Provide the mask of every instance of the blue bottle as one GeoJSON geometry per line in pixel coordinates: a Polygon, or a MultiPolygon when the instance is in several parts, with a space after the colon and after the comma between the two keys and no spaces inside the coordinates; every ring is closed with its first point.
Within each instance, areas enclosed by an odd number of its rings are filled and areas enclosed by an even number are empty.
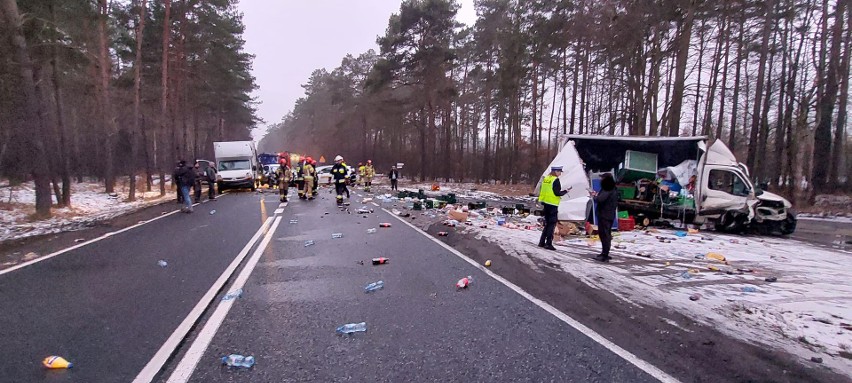
{"type": "Polygon", "coordinates": [[[222,364],[232,367],[248,368],[252,367],[255,363],[255,358],[252,356],[245,356],[237,354],[232,354],[227,356],[222,357],[222,364]]]}

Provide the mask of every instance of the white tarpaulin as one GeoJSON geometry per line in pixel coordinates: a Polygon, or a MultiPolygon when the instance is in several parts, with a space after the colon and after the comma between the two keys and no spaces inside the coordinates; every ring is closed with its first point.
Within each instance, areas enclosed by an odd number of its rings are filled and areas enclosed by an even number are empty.
{"type": "MultiPolygon", "coordinates": [[[[563,172],[559,178],[562,188],[565,189],[571,188],[567,194],[561,197],[558,216],[559,220],[572,221],[585,221],[586,207],[589,200],[588,191],[590,187],[590,183],[583,166],[583,164],[576,150],[572,141],[568,141],[544,171],[541,177],[548,175],[552,166],[563,166],[563,172]]],[[[541,180],[539,180],[534,193],[538,196],[541,186],[541,180]]]]}
{"type": "Polygon", "coordinates": [[[694,160],[686,160],[679,164],[679,165],[667,167],[667,171],[675,178],[676,182],[685,187],[689,182],[690,177],[697,174],[697,169],[698,163],[694,160]]]}

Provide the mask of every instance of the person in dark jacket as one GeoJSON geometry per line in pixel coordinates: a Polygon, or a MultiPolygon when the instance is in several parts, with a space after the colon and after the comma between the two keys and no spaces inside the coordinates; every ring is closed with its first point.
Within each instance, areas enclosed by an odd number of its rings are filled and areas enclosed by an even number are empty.
{"type": "Polygon", "coordinates": [[[179,186],[185,206],[180,210],[183,212],[190,213],[193,211],[192,207],[192,203],[190,195],[190,189],[195,182],[195,173],[192,167],[188,166],[184,160],[179,161],[179,167],[176,169],[174,174],[179,186]]]}
{"type": "Polygon", "coordinates": [[[194,190],[194,203],[201,203],[202,188],[203,180],[207,177],[202,169],[199,162],[195,162],[193,170],[195,178],[193,186],[194,190]]]}
{"type": "Polygon", "coordinates": [[[601,193],[590,192],[595,204],[598,227],[598,231],[602,246],[602,253],[595,258],[602,262],[608,262],[611,258],[609,254],[611,248],[612,236],[612,227],[615,220],[618,203],[618,194],[615,181],[610,174],[604,174],[601,179],[601,193]]]}
{"type": "Polygon", "coordinates": [[[208,182],[208,198],[213,201],[216,197],[215,186],[217,179],[216,172],[213,165],[209,164],[205,171],[205,176],[208,182]]]}
{"type": "Polygon", "coordinates": [[[544,210],[545,227],[540,238],[538,246],[551,250],[556,250],[552,243],[555,229],[558,222],[558,207],[562,196],[567,194],[568,190],[563,190],[559,178],[562,172],[562,166],[552,166],[549,174],[543,178],[539,195],[538,201],[542,203],[544,210]]]}
{"type": "Polygon", "coordinates": [[[179,161],[173,171],[172,178],[172,182],[175,187],[176,185],[177,203],[179,204],[184,204],[181,183],[181,177],[179,173],[184,164],[184,161],[179,161]]]}
{"type": "Polygon", "coordinates": [[[399,173],[396,167],[397,166],[392,166],[392,168],[388,175],[388,179],[390,180],[391,184],[391,189],[394,190],[398,190],[397,184],[398,186],[399,173]]]}

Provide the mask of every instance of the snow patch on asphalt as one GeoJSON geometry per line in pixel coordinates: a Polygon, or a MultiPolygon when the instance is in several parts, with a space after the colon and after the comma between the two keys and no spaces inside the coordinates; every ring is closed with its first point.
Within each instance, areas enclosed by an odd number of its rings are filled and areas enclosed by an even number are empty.
{"type": "Polygon", "coordinates": [[[591,259],[600,252],[600,243],[596,240],[576,237],[556,243],[558,251],[549,251],[536,247],[541,231],[522,229],[515,225],[497,226],[493,219],[483,219],[459,229],[472,233],[475,237],[498,245],[510,255],[535,268],[543,263],[554,265],[592,287],[609,291],[631,303],[673,309],[700,323],[717,328],[724,333],[747,341],[784,349],[807,360],[816,355],[824,358],[826,365],[847,374],[852,373],[852,360],[840,356],[841,352],[849,353],[852,348],[852,252],[835,249],[825,249],[795,240],[767,237],[743,237],[704,232],[680,238],[673,231],[661,230],[657,233],[627,232],[617,234],[613,244],[624,248],[612,250],[613,260],[607,266],[591,259]],[[724,255],[728,264],[706,257],[710,251],[724,255]],[[663,243],[656,237],[664,237],[672,243],[663,243]],[[777,277],[777,282],[766,282],[769,277],[777,277]],[[639,253],[651,254],[651,258],[640,257],[639,253]],[[689,297],[698,294],[698,301],[691,301],[689,297]],[[484,222],[488,228],[477,227],[484,222]]]}

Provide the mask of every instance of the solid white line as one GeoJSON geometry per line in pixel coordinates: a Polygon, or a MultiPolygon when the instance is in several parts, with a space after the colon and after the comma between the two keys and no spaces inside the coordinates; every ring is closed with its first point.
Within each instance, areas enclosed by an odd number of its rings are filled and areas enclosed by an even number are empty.
{"type": "Polygon", "coordinates": [[[180,324],[153,357],[139,373],[133,381],[135,383],[144,383],[151,382],[177,348],[182,340],[183,340],[224,285],[247,255],[253,246],[262,235],[265,234],[273,218],[269,217],[263,224],[206,293],[187,316],[180,324]]]}
{"type": "MultiPolygon", "coordinates": [[[[237,298],[226,301],[221,301],[216,309],[211,315],[198,335],[169,378],[167,383],[180,383],[188,381],[205,352],[228,313],[237,298]]],[[[272,238],[282,218],[277,216],[272,226],[266,235],[231,286],[231,291],[243,288],[245,284],[272,238]]]]}
{"type": "Polygon", "coordinates": [[[275,215],[282,214],[284,210],[283,208],[279,208],[274,211],[274,213],[275,215]]]}
{"type": "Polygon", "coordinates": [[[430,235],[409,222],[385,209],[381,209],[457,256],[501,283],[562,321],[590,338],[604,347],[658,380],[667,383],[680,383],[677,379],[644,360],[617,345],[551,305],[533,296],[508,280],[486,268],[452,247],[430,235]]]}
{"type": "MultiPolygon", "coordinates": [[[[0,271],[0,275],[2,275],[42,261],[49,259],[62,254],[99,241],[135,228],[152,222],[179,212],[181,210],[175,210],[169,213],[144,221],[142,221],[136,224],[117,231],[106,233],[98,237],[46,255],[11,267],[0,271]]],[[[192,206],[198,205],[197,203],[192,206]]]]}

